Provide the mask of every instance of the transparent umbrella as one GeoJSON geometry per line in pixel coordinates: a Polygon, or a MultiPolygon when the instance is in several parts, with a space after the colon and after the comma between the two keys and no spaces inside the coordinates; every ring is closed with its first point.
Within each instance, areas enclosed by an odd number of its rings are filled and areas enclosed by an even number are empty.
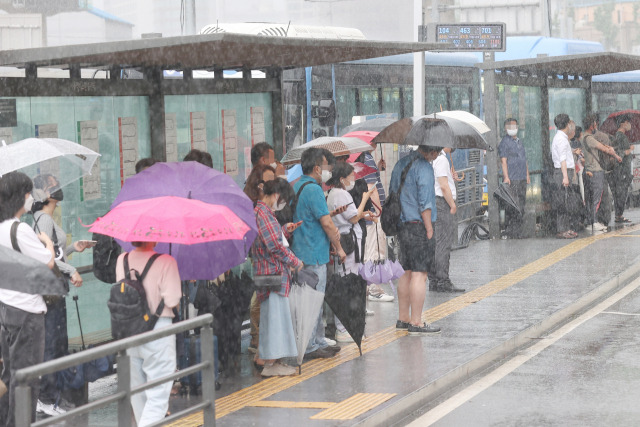
{"type": "MultiPolygon", "coordinates": [[[[60,188],[95,172],[94,167],[100,154],[93,151],[75,142],[56,138],[29,138],[7,145],[3,140],[0,146],[0,176],[10,172],[17,171],[25,173],[32,179],[41,174],[50,174],[56,177],[60,188]]],[[[50,193],[58,188],[49,188],[50,193]]]]}

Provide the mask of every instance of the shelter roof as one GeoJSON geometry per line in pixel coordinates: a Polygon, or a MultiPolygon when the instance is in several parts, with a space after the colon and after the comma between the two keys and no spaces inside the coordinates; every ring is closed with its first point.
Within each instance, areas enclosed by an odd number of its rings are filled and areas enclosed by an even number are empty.
{"type": "Polygon", "coordinates": [[[635,70],[640,70],[640,56],[608,52],[596,52],[583,54],[514,60],[486,62],[475,65],[483,70],[494,69],[499,71],[523,73],[540,76],[544,75],[555,76],[564,74],[578,76],[589,76],[616,73],[635,70]]]}
{"type": "Polygon", "coordinates": [[[424,51],[435,48],[434,44],[411,42],[396,42],[357,40],[316,39],[271,37],[228,33],[218,34],[144,39],[102,43],[1,51],[0,56],[0,66],[22,67],[29,65],[38,67],[61,68],[76,66],[83,68],[104,68],[112,66],[124,68],[147,67],[160,67],[164,69],[180,69],[245,68],[252,69],[275,68],[297,68],[391,55],[424,51]]]}

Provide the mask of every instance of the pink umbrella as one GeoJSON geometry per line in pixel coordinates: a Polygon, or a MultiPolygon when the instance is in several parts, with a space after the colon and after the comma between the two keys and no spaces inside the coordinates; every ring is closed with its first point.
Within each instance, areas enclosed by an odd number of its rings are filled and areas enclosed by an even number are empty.
{"type": "Polygon", "coordinates": [[[354,172],[356,180],[357,179],[363,178],[366,176],[376,172],[376,169],[375,169],[360,162],[355,162],[351,164],[354,168],[354,172]]]}
{"type": "Polygon", "coordinates": [[[172,243],[190,245],[199,243],[236,240],[242,241],[246,234],[251,228],[243,221],[226,206],[206,203],[198,200],[172,196],[166,196],[139,200],[124,201],[116,206],[104,216],[96,220],[89,231],[113,237],[128,242],[139,241],[172,243]]]}

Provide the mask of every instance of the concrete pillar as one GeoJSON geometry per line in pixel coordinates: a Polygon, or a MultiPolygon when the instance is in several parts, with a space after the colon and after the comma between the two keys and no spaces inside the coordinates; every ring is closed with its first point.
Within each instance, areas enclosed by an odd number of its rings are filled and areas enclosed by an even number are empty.
{"type": "MultiPolygon", "coordinates": [[[[498,121],[497,110],[497,104],[498,94],[496,88],[494,69],[485,69],[483,74],[484,78],[484,107],[485,121],[491,131],[485,135],[486,140],[495,149],[486,153],[487,176],[489,205],[489,233],[491,239],[500,238],[499,211],[499,202],[492,194],[498,186],[498,161],[497,146],[500,128],[498,121]]],[[[496,59],[493,52],[486,52],[484,62],[492,62],[496,59]]]]}

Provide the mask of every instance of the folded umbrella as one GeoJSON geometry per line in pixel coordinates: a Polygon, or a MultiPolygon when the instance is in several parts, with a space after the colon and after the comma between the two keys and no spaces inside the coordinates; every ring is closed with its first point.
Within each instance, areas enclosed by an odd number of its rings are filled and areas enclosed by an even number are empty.
{"type": "Polygon", "coordinates": [[[324,299],[357,345],[361,356],[362,354],[361,345],[365,327],[367,284],[363,278],[356,274],[351,273],[347,274],[343,264],[344,277],[336,273],[328,278],[324,299]]]}
{"type": "MultiPolygon", "coordinates": [[[[310,276],[304,276],[306,279],[301,275],[297,277],[294,275],[291,288],[288,297],[298,353],[297,360],[299,367],[299,372],[301,372],[302,361],[304,357],[305,351],[317,324],[324,298],[324,294],[311,287],[307,282],[313,283],[314,281],[310,276]]],[[[317,275],[315,275],[315,284],[317,284],[317,275]]],[[[305,272],[303,269],[300,273],[305,272]]]]}
{"type": "Polygon", "coordinates": [[[505,203],[506,205],[511,207],[515,210],[520,214],[524,213],[520,210],[517,200],[512,191],[509,185],[502,182],[494,192],[494,196],[505,203]]]}
{"type": "Polygon", "coordinates": [[[392,261],[384,260],[373,261],[369,260],[360,266],[359,271],[360,276],[368,283],[373,284],[377,284],[386,283],[394,279],[394,272],[392,268],[392,261]]]}
{"type": "Polygon", "coordinates": [[[2,273],[2,280],[0,280],[0,288],[21,292],[34,295],[66,295],[67,291],[63,284],[45,264],[22,254],[12,249],[0,245],[0,270],[2,273]]]}

